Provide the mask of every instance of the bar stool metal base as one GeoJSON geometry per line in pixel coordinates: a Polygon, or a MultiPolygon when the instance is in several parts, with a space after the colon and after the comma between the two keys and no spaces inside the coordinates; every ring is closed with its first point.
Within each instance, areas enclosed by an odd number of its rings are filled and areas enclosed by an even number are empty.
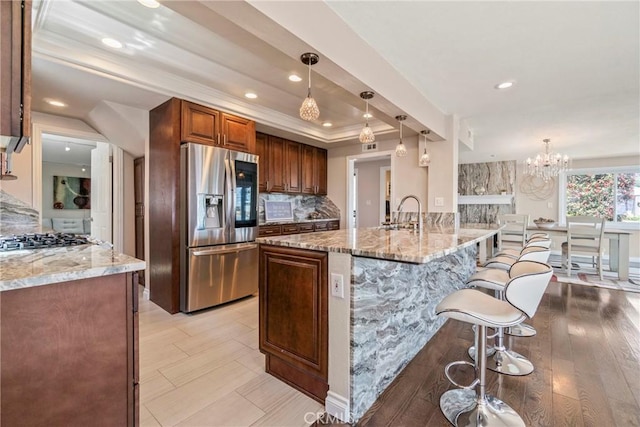
{"type": "Polygon", "coordinates": [[[537,332],[534,327],[524,323],[521,323],[513,327],[505,328],[504,333],[512,336],[527,337],[535,336],[537,332]]]}
{"type": "Polygon", "coordinates": [[[445,392],[440,399],[440,406],[441,410],[450,423],[457,427],[473,427],[477,426],[490,427],[524,427],[525,423],[522,419],[512,408],[502,401],[491,395],[485,395],[485,399],[478,399],[475,391],[466,389],[455,389],[445,392]]]}
{"type": "MultiPolygon", "coordinates": [[[[489,355],[486,364],[487,369],[503,374],[514,376],[523,376],[528,375],[533,372],[534,368],[533,364],[523,356],[518,353],[507,349],[499,350],[494,347],[493,355],[489,355]]],[[[475,347],[471,346],[468,350],[468,353],[472,360],[475,360],[475,347]]]]}
{"type": "MultiPolygon", "coordinates": [[[[496,350],[495,346],[491,345],[487,345],[486,347],[486,351],[487,357],[491,357],[495,354],[496,350]]],[[[467,353],[472,360],[475,360],[475,346],[470,346],[467,353]]]]}

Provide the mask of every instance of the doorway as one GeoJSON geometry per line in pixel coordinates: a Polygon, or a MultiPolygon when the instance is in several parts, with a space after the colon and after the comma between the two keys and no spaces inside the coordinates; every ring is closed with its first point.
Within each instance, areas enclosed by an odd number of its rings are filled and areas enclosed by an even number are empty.
{"type": "Polygon", "coordinates": [[[33,206],[41,215],[41,220],[49,215],[58,215],[62,217],[81,217],[83,232],[87,223],[87,233],[98,239],[111,242],[117,251],[122,252],[124,239],[122,222],[123,214],[123,203],[122,192],[113,192],[112,188],[122,185],[123,167],[123,150],[110,143],[101,135],[95,132],[65,128],[53,125],[34,122],[32,140],[32,158],[33,206]],[[72,176],[85,179],[91,178],[91,195],[89,209],[78,209],[79,213],[73,213],[71,209],[54,209],[49,182],[53,173],[45,162],[52,163],[54,167],[61,167],[65,171],[59,175],[72,176]],[[88,157],[67,163],[63,157],[53,162],[50,152],[69,154],[73,151],[77,154],[82,151],[88,152],[88,157]],[[98,157],[101,163],[98,168],[98,157]],[[99,150],[101,155],[95,156],[99,150]],[[99,223],[94,223],[99,217],[99,223]]]}
{"type": "Polygon", "coordinates": [[[379,226],[386,216],[386,202],[393,200],[393,179],[394,161],[393,150],[374,153],[366,153],[347,157],[347,176],[354,178],[347,180],[348,224],[349,228],[362,227],[372,227],[379,226]],[[381,174],[381,168],[388,168],[388,186],[386,176],[381,174]],[[384,177],[385,182],[381,183],[381,176],[384,177]]]}

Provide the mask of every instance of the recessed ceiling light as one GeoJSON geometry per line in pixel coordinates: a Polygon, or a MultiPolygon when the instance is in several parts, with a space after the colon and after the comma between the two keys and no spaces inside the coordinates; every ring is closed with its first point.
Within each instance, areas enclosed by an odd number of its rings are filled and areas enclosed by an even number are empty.
{"type": "Polygon", "coordinates": [[[139,3],[146,7],[151,8],[157,8],[161,5],[160,4],[158,1],[154,0],[138,0],[139,3]]]}
{"type": "Polygon", "coordinates": [[[298,82],[302,81],[302,78],[297,75],[293,74],[288,77],[290,81],[294,82],[298,82]]]}
{"type": "Polygon", "coordinates": [[[65,107],[68,105],[63,102],[58,100],[45,98],[45,102],[53,106],[60,107],[65,107]]]}
{"type": "Polygon", "coordinates": [[[324,122],[322,125],[322,126],[327,127],[331,127],[332,125],[332,123],[330,122],[324,122]]]}
{"type": "Polygon", "coordinates": [[[510,81],[506,81],[508,82],[503,82],[496,85],[495,88],[498,89],[505,89],[509,88],[513,86],[514,82],[510,81]]]}
{"type": "Polygon", "coordinates": [[[256,99],[258,97],[257,94],[250,92],[246,92],[244,96],[247,98],[252,99],[256,99]]]}
{"type": "Polygon", "coordinates": [[[102,43],[109,47],[117,49],[122,48],[122,43],[117,40],[110,38],[107,37],[102,39],[102,43]]]}
{"type": "Polygon", "coordinates": [[[365,113],[364,115],[363,113],[363,118],[367,118],[365,119],[371,118],[373,117],[371,113],[365,113]]]}

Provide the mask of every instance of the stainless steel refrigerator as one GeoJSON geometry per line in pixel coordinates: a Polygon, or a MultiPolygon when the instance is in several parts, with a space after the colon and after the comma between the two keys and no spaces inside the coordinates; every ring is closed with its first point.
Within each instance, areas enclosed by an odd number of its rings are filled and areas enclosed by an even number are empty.
{"type": "Polygon", "coordinates": [[[257,235],[258,199],[258,156],[206,145],[189,143],[181,146],[181,228],[181,311],[190,312],[213,306],[256,293],[258,289],[258,249],[254,242],[257,235]]]}

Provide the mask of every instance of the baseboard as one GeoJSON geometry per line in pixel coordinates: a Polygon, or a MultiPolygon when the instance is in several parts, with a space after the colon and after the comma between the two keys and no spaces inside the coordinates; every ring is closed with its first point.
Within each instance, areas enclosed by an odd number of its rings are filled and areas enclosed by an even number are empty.
{"type": "Polygon", "coordinates": [[[329,417],[338,419],[342,422],[347,423],[351,423],[350,416],[350,409],[349,400],[329,390],[327,393],[327,396],[325,400],[325,410],[329,417]]]}

